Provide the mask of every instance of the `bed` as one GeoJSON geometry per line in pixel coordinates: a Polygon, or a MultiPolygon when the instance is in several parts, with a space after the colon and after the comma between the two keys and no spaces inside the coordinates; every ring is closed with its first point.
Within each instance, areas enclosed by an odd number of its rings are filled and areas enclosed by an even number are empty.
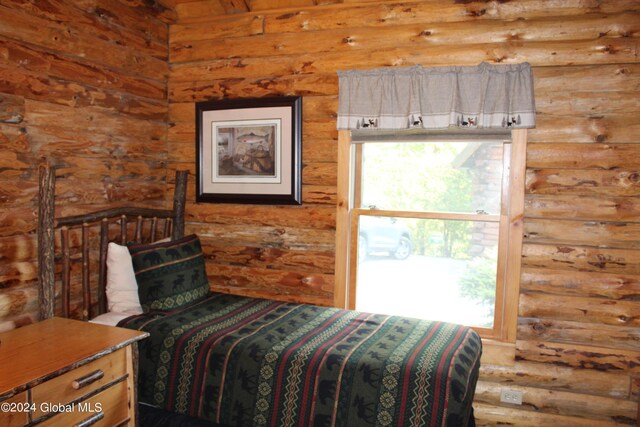
{"type": "Polygon", "coordinates": [[[56,315],[106,323],[148,332],[151,336],[139,344],[138,391],[142,414],[152,414],[142,425],[210,425],[231,426],[474,426],[472,405],[479,368],[482,341],[472,329],[453,324],[239,296],[213,292],[206,276],[204,257],[198,236],[184,234],[184,215],[186,172],[177,172],[172,210],[122,207],[65,218],[55,218],[55,171],[43,166],[40,179],[39,240],[40,316],[44,318],[56,315]],[[131,277],[116,272],[120,266],[130,263],[134,276],[134,291],[127,287],[128,296],[135,295],[139,308],[122,310],[114,304],[113,286],[131,277]],[[115,247],[131,261],[114,259],[115,247]]]}

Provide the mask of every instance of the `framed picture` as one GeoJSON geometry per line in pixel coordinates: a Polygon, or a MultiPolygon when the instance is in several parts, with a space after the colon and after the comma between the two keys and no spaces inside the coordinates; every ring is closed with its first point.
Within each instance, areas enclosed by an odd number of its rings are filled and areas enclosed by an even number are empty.
{"type": "Polygon", "coordinates": [[[301,204],[301,151],[302,97],[273,97],[265,98],[196,102],[196,146],[197,202],[217,202],[263,204],[301,204]]]}

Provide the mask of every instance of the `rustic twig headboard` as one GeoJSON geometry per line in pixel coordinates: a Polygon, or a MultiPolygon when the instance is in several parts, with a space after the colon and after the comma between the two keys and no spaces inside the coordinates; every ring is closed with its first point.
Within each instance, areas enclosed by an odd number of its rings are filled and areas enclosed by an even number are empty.
{"type": "Polygon", "coordinates": [[[44,319],[55,316],[56,278],[60,279],[61,316],[70,317],[71,306],[72,271],[80,265],[81,273],[81,319],[87,320],[95,315],[106,312],[106,263],[108,243],[114,241],[124,245],[128,242],[151,242],[165,237],[180,238],[184,236],[184,214],[186,194],[187,171],[176,171],[173,210],[163,209],[128,207],[121,207],[97,211],[79,215],[55,218],[55,169],[48,165],[42,165],[39,171],[39,199],[37,240],[38,244],[39,316],[44,319]],[[97,305],[92,304],[92,294],[97,294],[97,305]],[[97,274],[90,269],[97,267],[97,274]],[[97,286],[91,284],[97,280],[97,286]]]}

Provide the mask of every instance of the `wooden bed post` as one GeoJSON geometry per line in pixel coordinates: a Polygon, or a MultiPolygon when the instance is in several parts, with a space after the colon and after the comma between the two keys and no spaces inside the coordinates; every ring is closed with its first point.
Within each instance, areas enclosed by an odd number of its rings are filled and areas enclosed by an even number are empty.
{"type": "Polygon", "coordinates": [[[39,318],[43,320],[54,316],[54,308],[55,292],[54,285],[55,281],[54,262],[54,227],[55,205],[54,201],[55,183],[55,170],[48,165],[41,165],[39,168],[39,187],[40,185],[38,212],[38,230],[37,234],[38,252],[38,261],[39,267],[38,271],[39,291],[39,318]]]}
{"type": "Polygon", "coordinates": [[[184,170],[176,171],[175,186],[173,204],[173,212],[174,216],[173,227],[173,234],[172,236],[173,240],[184,237],[184,217],[186,198],[186,185],[188,177],[188,171],[184,170]]]}

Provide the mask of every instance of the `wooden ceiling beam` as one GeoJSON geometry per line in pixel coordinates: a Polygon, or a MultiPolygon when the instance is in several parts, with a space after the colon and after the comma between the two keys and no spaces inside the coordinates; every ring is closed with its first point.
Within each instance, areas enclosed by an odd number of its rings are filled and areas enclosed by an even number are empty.
{"type": "Polygon", "coordinates": [[[219,0],[226,13],[229,14],[244,13],[250,10],[247,0],[219,0]]]}

